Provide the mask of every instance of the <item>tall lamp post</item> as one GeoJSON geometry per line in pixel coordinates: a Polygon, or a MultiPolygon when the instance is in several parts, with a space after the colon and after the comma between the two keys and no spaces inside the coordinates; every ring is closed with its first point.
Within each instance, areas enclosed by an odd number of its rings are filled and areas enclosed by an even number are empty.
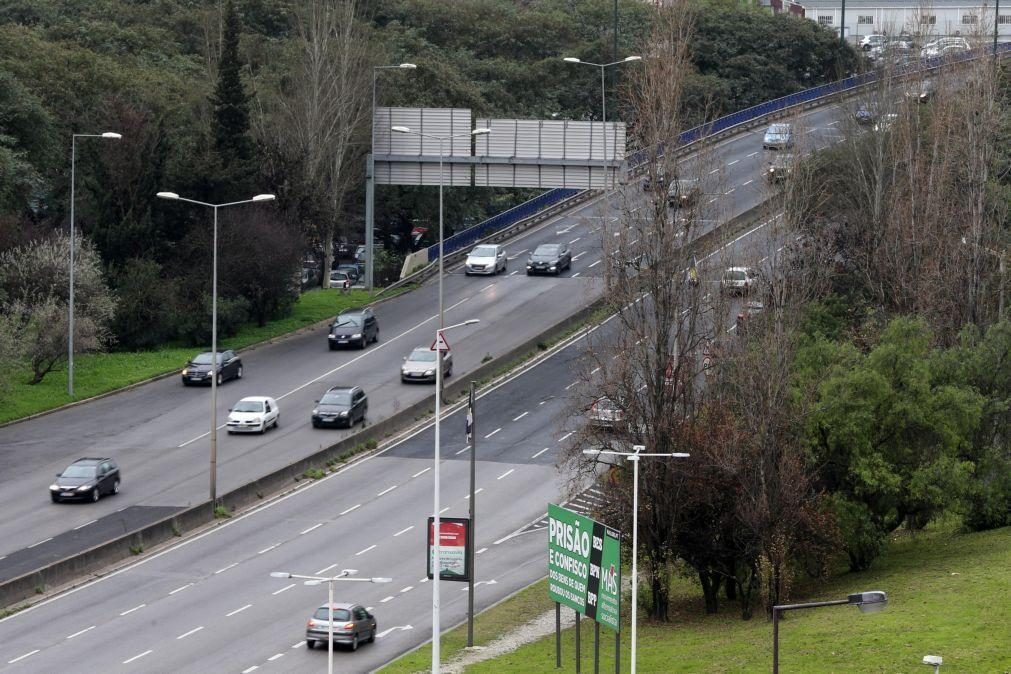
{"type": "Polygon", "coordinates": [[[210,457],[210,500],[213,506],[216,500],[217,427],[217,384],[221,365],[217,348],[217,252],[218,212],[219,208],[251,203],[272,201],[276,198],[274,194],[259,194],[250,199],[239,201],[217,204],[213,204],[182,197],[175,193],[162,191],[156,194],[160,198],[184,202],[213,208],[212,280],[212,334],[211,355],[212,359],[211,378],[211,421],[210,440],[211,444],[210,457]]]}
{"type": "Polygon", "coordinates": [[[382,70],[412,70],[418,67],[412,63],[402,63],[397,65],[379,66],[373,66],[372,91],[372,115],[370,121],[371,136],[370,149],[367,162],[366,187],[366,236],[365,247],[366,261],[365,280],[366,290],[371,292],[373,288],[374,200],[374,161],[376,97],[378,72],[382,70]]]}
{"type": "Polygon", "coordinates": [[[70,233],[69,256],[69,308],[68,321],[69,325],[68,334],[68,396],[73,398],[74,394],[73,384],[74,368],[74,304],[75,298],[74,275],[75,229],[75,186],[76,152],[76,139],[80,137],[95,137],[109,139],[121,139],[121,134],[113,132],[106,132],[99,134],[72,134],[72,146],[70,192],[70,233]]]}
{"type": "MultiPolygon", "coordinates": [[[[444,265],[444,221],[443,196],[444,176],[443,171],[444,141],[460,138],[490,134],[490,128],[478,128],[468,133],[441,136],[414,131],[405,126],[392,126],[391,131],[439,141],[439,250],[438,281],[438,304],[439,324],[440,330],[444,323],[444,300],[443,287],[444,265]]],[[[441,373],[442,363],[442,353],[440,349],[437,356],[437,371],[441,373]]],[[[436,389],[437,400],[442,397],[441,377],[436,389]]]]}
{"type": "Polygon", "coordinates": [[[585,455],[609,455],[622,456],[633,463],[633,527],[632,560],[631,643],[631,673],[636,674],[637,625],[637,541],[638,519],[638,489],[639,461],[641,457],[689,458],[691,454],[685,453],[645,453],[645,445],[633,445],[633,452],[625,452],[610,450],[582,450],[585,455]]]}
{"type": "Polygon", "coordinates": [[[287,572],[271,572],[270,576],[275,578],[292,579],[303,579],[306,586],[316,586],[326,582],[328,586],[328,673],[333,674],[333,583],[339,581],[351,581],[377,583],[389,583],[393,579],[384,577],[362,578],[351,577],[358,573],[355,569],[344,569],[337,576],[327,577],[294,574],[287,572]]]}
{"type": "MultiPolygon", "coordinates": [[[[643,57],[634,55],[625,58],[625,59],[604,64],[600,64],[584,61],[576,57],[564,57],[563,60],[570,63],[581,64],[595,67],[600,69],[601,85],[602,121],[603,159],[602,163],[603,169],[603,188],[606,192],[607,186],[607,168],[608,164],[606,142],[606,105],[605,72],[607,68],[616,66],[631,62],[641,61],[643,57]]],[[[592,187],[591,181],[588,178],[588,186],[592,187]]],[[[612,190],[614,185],[614,181],[612,177],[612,190]]]]}
{"type": "Polygon", "coordinates": [[[432,674],[440,674],[440,603],[439,584],[441,573],[441,521],[440,517],[441,503],[440,499],[441,421],[441,408],[442,360],[441,355],[443,346],[448,346],[445,340],[444,333],[450,330],[479,323],[479,319],[470,319],[463,322],[438,329],[435,334],[434,347],[438,349],[436,373],[436,381],[434,441],[433,492],[433,530],[434,556],[432,566],[432,615],[433,619],[432,634],[432,674]]]}
{"type": "Polygon", "coordinates": [[[773,674],[778,674],[779,670],[778,652],[779,646],[779,623],[780,613],[790,610],[795,610],[840,605],[856,605],[862,613],[878,612],[884,609],[887,603],[887,594],[883,591],[870,591],[847,595],[848,599],[798,604],[773,606],[773,674]]]}

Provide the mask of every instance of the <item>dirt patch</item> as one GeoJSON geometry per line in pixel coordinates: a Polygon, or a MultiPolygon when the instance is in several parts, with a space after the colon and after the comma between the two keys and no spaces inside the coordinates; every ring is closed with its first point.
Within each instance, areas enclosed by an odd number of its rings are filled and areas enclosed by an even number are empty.
{"type": "MultiPolygon", "coordinates": [[[[456,657],[444,665],[442,669],[448,674],[463,674],[467,666],[491,659],[515,650],[521,646],[553,633],[555,628],[555,612],[553,609],[503,635],[483,647],[463,651],[456,657]]],[[[570,611],[563,611],[562,620],[562,630],[574,626],[575,622],[574,614],[570,611]]]]}

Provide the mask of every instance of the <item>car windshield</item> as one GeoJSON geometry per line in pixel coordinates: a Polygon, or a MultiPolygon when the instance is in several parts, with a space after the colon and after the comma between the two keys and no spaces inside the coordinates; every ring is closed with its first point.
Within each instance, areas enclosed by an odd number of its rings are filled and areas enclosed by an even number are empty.
{"type": "Polygon", "coordinates": [[[608,398],[601,398],[596,401],[595,405],[597,409],[608,410],[616,410],[620,408],[612,401],[608,398]]]}
{"type": "MultiPolygon", "coordinates": [[[[350,611],[346,609],[334,609],[332,613],[334,621],[340,622],[343,621],[349,621],[351,618],[350,611]]],[[[326,607],[319,607],[313,616],[314,619],[326,621],[328,618],[327,614],[328,612],[326,607]]]]}
{"type": "Polygon", "coordinates": [[[420,362],[435,362],[437,358],[437,352],[427,349],[415,349],[410,356],[408,360],[420,362]]]}
{"type": "Polygon", "coordinates": [[[349,326],[354,327],[362,326],[361,317],[357,315],[347,315],[345,316],[339,316],[336,320],[335,327],[349,326]]]}
{"type": "Polygon", "coordinates": [[[771,135],[787,135],[790,131],[790,127],[787,125],[775,124],[770,126],[768,133],[771,135]]]}
{"type": "Polygon", "coordinates": [[[263,412],[263,403],[260,401],[239,401],[232,410],[235,412],[263,412]]]}
{"type": "Polygon", "coordinates": [[[69,478],[93,478],[96,474],[96,466],[71,465],[63,472],[62,477],[69,478]]]}
{"type": "Polygon", "coordinates": [[[696,181],[691,179],[678,179],[671,188],[679,192],[688,192],[692,190],[696,185],[696,181]]]}
{"type": "Polygon", "coordinates": [[[494,257],[496,254],[496,248],[491,246],[477,246],[471,253],[472,256],[477,257],[494,257]]]}
{"type": "Polygon", "coordinates": [[[332,391],[326,393],[320,401],[321,404],[338,405],[350,405],[351,401],[351,397],[349,391],[332,391]]]}
{"type": "Polygon", "coordinates": [[[740,281],[745,280],[746,276],[745,271],[734,270],[730,270],[725,273],[724,278],[728,280],[740,281]]]}
{"type": "MultiPolygon", "coordinates": [[[[208,352],[206,353],[202,353],[196,356],[191,363],[200,365],[205,364],[212,364],[212,353],[208,352]]],[[[219,355],[219,362],[220,360],[220,353],[219,355]]]]}
{"type": "Polygon", "coordinates": [[[558,255],[560,246],[556,245],[540,245],[534,252],[532,256],[533,258],[542,259],[553,259],[558,255]]]}

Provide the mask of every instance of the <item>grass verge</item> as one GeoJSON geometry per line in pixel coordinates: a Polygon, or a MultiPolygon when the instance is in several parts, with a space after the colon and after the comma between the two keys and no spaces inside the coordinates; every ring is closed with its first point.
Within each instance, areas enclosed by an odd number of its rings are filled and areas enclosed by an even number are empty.
{"type": "MultiPolygon", "coordinates": [[[[948,523],[917,534],[897,536],[890,544],[887,553],[867,572],[838,574],[823,584],[798,587],[790,601],[812,601],[844,598],[848,593],[876,589],[887,591],[890,603],[882,613],[862,614],[847,605],[789,613],[780,625],[780,664],[785,672],[919,672],[924,654],[942,655],[946,672],[1011,672],[1011,532],[1011,528],[972,534],[960,534],[948,523]]],[[[761,614],[746,622],[741,620],[735,603],[723,601],[717,615],[705,616],[696,583],[686,579],[677,582],[669,624],[651,624],[640,610],[637,670],[645,672],[769,672],[772,658],[772,623],[761,614]]],[[[503,633],[521,623],[517,616],[533,617],[552,609],[543,580],[491,610],[478,616],[476,625],[485,640],[489,640],[489,625],[500,625],[503,633]]],[[[466,672],[555,672],[554,635],[528,644],[511,653],[468,667],[466,672]]],[[[384,672],[423,671],[431,653],[426,647],[391,664],[384,672]]],[[[614,671],[614,633],[601,629],[600,671],[614,671]]],[[[592,671],[593,623],[585,621],[582,628],[582,670],[592,671]]],[[[574,629],[563,633],[563,670],[574,670],[574,629]]],[[[461,627],[442,637],[447,660],[459,651],[461,627]]],[[[628,604],[622,609],[626,625],[622,634],[622,671],[629,672],[628,604]]]]}
{"type": "MultiPolygon", "coordinates": [[[[171,345],[156,350],[137,352],[116,352],[75,355],[74,399],[81,400],[112,391],[181,368],[201,347],[171,345]]],[[[271,322],[261,327],[254,324],[243,326],[236,336],[220,339],[220,349],[240,349],[288,334],[334,316],[342,310],[367,304],[371,298],[365,290],[354,290],[347,294],[334,290],[320,289],[302,293],[290,316],[271,322]]],[[[0,406],[0,423],[8,422],[61,406],[73,401],[67,396],[67,372],[65,362],[59,370],[50,372],[40,384],[30,385],[31,371],[27,364],[8,373],[10,384],[6,404],[0,406]]],[[[410,288],[394,289],[388,296],[394,296],[410,288]]]]}

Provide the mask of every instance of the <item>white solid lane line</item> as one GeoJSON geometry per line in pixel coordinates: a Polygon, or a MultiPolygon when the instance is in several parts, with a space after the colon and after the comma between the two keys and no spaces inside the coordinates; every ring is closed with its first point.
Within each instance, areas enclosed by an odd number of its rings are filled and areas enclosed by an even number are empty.
{"type": "Polygon", "coordinates": [[[500,431],[501,431],[501,427],[500,427],[491,432],[484,436],[484,439],[487,439],[491,437],[500,431]]]}
{"type": "Polygon", "coordinates": [[[430,470],[431,470],[431,467],[427,467],[422,470],[412,475],[412,478],[416,478],[430,470]]]}
{"type": "Polygon", "coordinates": [[[532,454],[531,459],[534,459],[538,457],[549,450],[549,447],[544,448],[533,455],[532,454]]]}
{"type": "Polygon", "coordinates": [[[80,525],[73,528],[73,530],[78,530],[89,525],[94,523],[98,521],[99,520],[95,519],[80,525]]]}
{"type": "Polygon", "coordinates": [[[124,616],[128,614],[138,610],[145,607],[147,605],[145,604],[141,604],[118,614],[121,616],[124,616]]]}
{"type": "Polygon", "coordinates": [[[362,550],[356,553],[355,552],[355,556],[359,556],[372,550],[376,548],[378,546],[375,544],[373,544],[362,550]]]}
{"type": "Polygon", "coordinates": [[[415,527],[412,525],[394,534],[393,536],[396,537],[413,529],[415,527]]]}
{"type": "Polygon", "coordinates": [[[186,589],[193,586],[193,583],[189,583],[185,585],[180,587],[173,590],[168,593],[169,595],[173,595],[186,589]]]}
{"type": "Polygon", "coordinates": [[[324,525],[323,524],[322,522],[314,525],[300,532],[300,535],[304,535],[324,525]]]}
{"type": "Polygon", "coordinates": [[[514,418],[513,419],[512,421],[515,422],[521,419],[529,414],[529,413],[530,412],[526,411],[514,418]]]}
{"type": "Polygon", "coordinates": [[[272,592],[272,595],[277,595],[282,593],[296,586],[296,584],[292,583],[276,591],[272,592]]]}
{"type": "Polygon", "coordinates": [[[510,474],[514,472],[515,469],[510,469],[495,479],[500,480],[506,477],[510,474]]]}
{"type": "Polygon", "coordinates": [[[30,656],[40,652],[40,649],[36,649],[34,650],[8,661],[8,664],[13,664],[30,656]]]}
{"type": "Polygon", "coordinates": [[[222,573],[238,565],[238,563],[233,563],[231,564],[226,566],[214,572],[214,576],[222,573]]]}
{"type": "Polygon", "coordinates": [[[226,617],[230,617],[244,611],[252,606],[252,604],[248,604],[246,605],[226,614],[226,617]]]}
{"type": "Polygon", "coordinates": [[[122,664],[128,664],[145,656],[153,652],[154,651],[150,649],[146,651],[130,658],[122,662],[122,664]]]}
{"type": "Polygon", "coordinates": [[[93,625],[88,627],[66,637],[66,639],[70,639],[74,638],[91,630],[97,628],[93,625]]]}
{"type": "Polygon", "coordinates": [[[357,504],[341,512],[340,516],[348,515],[347,514],[361,507],[361,504],[357,504]]]}
{"type": "Polygon", "coordinates": [[[176,637],[177,641],[183,639],[204,629],[203,625],[195,628],[176,637]]]}
{"type": "Polygon", "coordinates": [[[392,491],[397,488],[398,485],[393,485],[382,491],[377,494],[377,496],[382,496],[392,491]]]}

